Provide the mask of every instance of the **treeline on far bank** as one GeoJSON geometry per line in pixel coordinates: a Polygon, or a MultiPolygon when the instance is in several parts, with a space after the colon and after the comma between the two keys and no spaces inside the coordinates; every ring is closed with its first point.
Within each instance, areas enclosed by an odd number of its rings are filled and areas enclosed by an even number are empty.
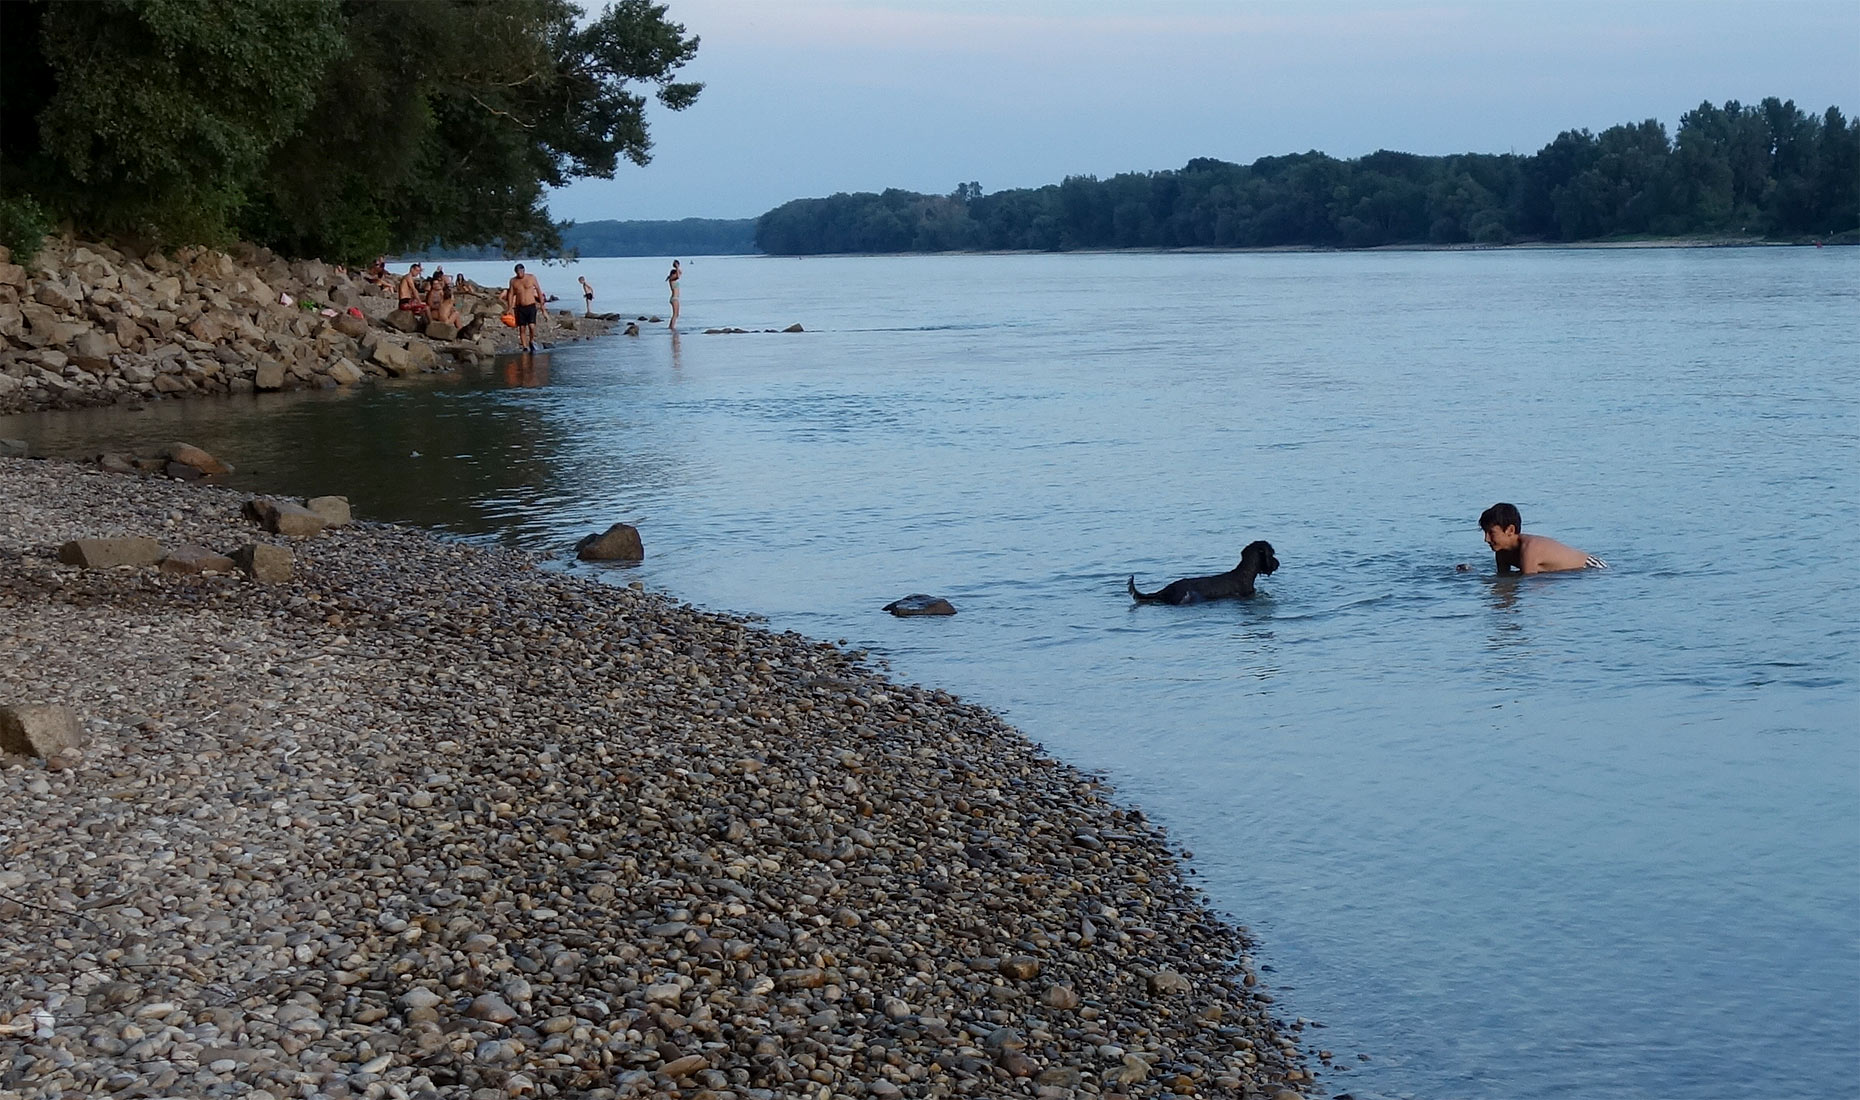
{"type": "MultiPolygon", "coordinates": [[[[707,255],[711,256],[755,254],[755,219],[722,219],[688,218],[676,220],[603,220],[562,224],[560,231],[563,254],[585,258],[616,257],[707,255]]],[[[479,260],[505,257],[508,251],[501,245],[472,247],[438,247],[415,251],[423,258],[479,260]]]]}
{"type": "Polygon", "coordinates": [[[1769,98],[1757,105],[1704,103],[1682,116],[1674,136],[1658,120],[1563,133],[1535,154],[1425,156],[1387,151],[1344,161],[1318,152],[1262,158],[1247,166],[1199,157],[1179,170],[1068,178],[1056,185],[983,194],[979,184],[964,183],[946,197],[894,190],[791,201],[758,218],[755,243],[770,254],[873,253],[975,250],[1302,246],[1360,248],[1389,245],[1582,241],[1635,236],[1803,238],[1860,238],[1860,128],[1832,106],[1822,115],[1806,114],[1792,102],[1769,98]]]}

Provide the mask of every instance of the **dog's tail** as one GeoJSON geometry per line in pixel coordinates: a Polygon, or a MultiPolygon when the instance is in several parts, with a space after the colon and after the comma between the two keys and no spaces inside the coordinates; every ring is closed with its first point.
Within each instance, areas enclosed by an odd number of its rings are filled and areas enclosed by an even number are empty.
{"type": "Polygon", "coordinates": [[[1134,574],[1128,578],[1127,585],[1130,596],[1137,601],[1150,601],[1155,599],[1158,594],[1145,594],[1140,592],[1136,587],[1134,583],[1134,574]]]}

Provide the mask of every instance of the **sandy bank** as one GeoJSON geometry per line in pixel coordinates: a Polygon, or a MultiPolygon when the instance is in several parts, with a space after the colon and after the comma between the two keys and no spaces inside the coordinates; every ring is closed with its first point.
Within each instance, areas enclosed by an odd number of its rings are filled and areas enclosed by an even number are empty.
{"type": "Polygon", "coordinates": [[[440,542],[408,529],[363,524],[292,543],[298,579],[279,585],[133,569],[82,571],[54,559],[65,538],[139,533],[223,551],[258,537],[229,491],[19,459],[0,462],[0,704],[54,701],[77,709],[91,741],[77,758],[0,763],[0,1092],[29,1097],[95,1095],[458,1097],[569,1096],[799,1097],[1188,1095],[1270,1097],[1306,1084],[1295,1049],[1242,961],[1245,939],[1201,905],[1157,831],[1086,776],[1044,757],[992,714],[926,688],[890,683],[833,648],[653,595],[549,572],[521,553],[440,542]]]}

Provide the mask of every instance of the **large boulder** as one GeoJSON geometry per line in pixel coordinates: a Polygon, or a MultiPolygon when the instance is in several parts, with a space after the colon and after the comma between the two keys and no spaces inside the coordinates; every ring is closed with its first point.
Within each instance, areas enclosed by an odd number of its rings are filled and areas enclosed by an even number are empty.
{"type": "Polygon", "coordinates": [[[164,556],[160,543],[152,537],[119,537],[115,538],[91,538],[70,540],[60,546],[58,557],[61,562],[89,569],[113,568],[119,566],[141,566],[155,564],[164,556]]]}
{"type": "Polygon", "coordinates": [[[375,346],[369,358],[378,363],[390,373],[399,376],[409,375],[416,372],[405,347],[387,341],[383,341],[375,346]]]}
{"type": "Polygon", "coordinates": [[[327,520],[296,501],[267,497],[254,497],[244,505],[244,513],[272,533],[293,537],[309,537],[319,534],[327,525],[327,520]]]}
{"type": "Polygon", "coordinates": [[[230,573],[236,566],[231,558],[200,546],[191,544],[179,547],[167,554],[159,564],[159,569],[164,572],[195,574],[206,572],[230,573]]]}
{"type": "Polygon", "coordinates": [[[411,311],[396,309],[387,315],[384,319],[384,323],[388,326],[404,333],[413,333],[418,331],[420,326],[419,317],[411,311]]]}
{"type": "Polygon", "coordinates": [[[262,543],[247,543],[235,550],[231,556],[237,567],[254,580],[261,583],[279,583],[291,580],[293,573],[293,556],[289,550],[283,547],[262,543]]]}
{"type": "Polygon", "coordinates": [[[177,442],[170,445],[165,454],[168,461],[190,467],[208,475],[218,475],[232,472],[233,467],[199,448],[190,444],[177,442]]]}
{"type": "Polygon", "coordinates": [[[431,344],[423,342],[413,342],[406,348],[409,360],[415,371],[431,371],[439,369],[440,365],[437,353],[431,344]]]}
{"type": "Polygon", "coordinates": [[[331,321],[331,325],[335,330],[352,339],[359,340],[368,331],[368,325],[364,318],[359,317],[343,312],[331,321]]]}
{"type": "Polygon", "coordinates": [[[440,341],[451,341],[457,338],[459,334],[458,328],[449,322],[435,321],[430,321],[426,327],[425,335],[431,340],[440,341]]]}
{"type": "Polygon", "coordinates": [[[580,560],[593,561],[642,561],[644,556],[643,545],[637,529],[624,523],[616,523],[605,532],[588,535],[577,543],[577,555],[580,560]]]}
{"type": "Polygon", "coordinates": [[[81,748],[84,742],[84,735],[75,713],[68,707],[55,704],[16,704],[0,707],[0,751],[40,757],[50,757],[68,749],[81,748]]]}
{"type": "Polygon", "coordinates": [[[348,498],[337,495],[326,495],[308,499],[305,504],[308,509],[324,519],[327,526],[332,527],[348,526],[352,521],[352,511],[348,498]]]}
{"type": "Polygon", "coordinates": [[[337,360],[329,369],[328,376],[339,385],[351,385],[361,380],[364,376],[364,372],[347,358],[337,360]]]}
{"type": "Polygon", "coordinates": [[[283,389],[285,378],[285,367],[275,359],[267,358],[261,361],[257,367],[253,379],[254,387],[260,391],[274,391],[283,389]]]}
{"type": "Polygon", "coordinates": [[[946,599],[919,593],[910,595],[886,605],[883,609],[898,617],[935,616],[947,616],[956,614],[956,608],[946,599]]]}

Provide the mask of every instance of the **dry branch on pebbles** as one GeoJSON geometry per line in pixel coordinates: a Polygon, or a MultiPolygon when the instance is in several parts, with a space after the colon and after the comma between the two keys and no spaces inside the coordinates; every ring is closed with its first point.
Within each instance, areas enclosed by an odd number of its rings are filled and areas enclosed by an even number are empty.
{"type": "Polygon", "coordinates": [[[1186,888],[1160,834],[1085,776],[1043,757],[993,715],[936,691],[886,681],[834,648],[650,595],[541,570],[524,554],[438,542],[411,530],[363,524],[297,543],[297,579],[277,586],[143,569],[79,570],[54,560],[63,539],[133,532],[213,547],[250,539],[237,495],[217,488],[104,476],[75,466],[0,459],[0,702],[64,702],[85,718],[91,742],[79,760],[8,761],[0,776],[0,1087],[6,1095],[771,1097],[1275,1095],[1303,1074],[1238,957],[1244,943],[1186,888]]]}

